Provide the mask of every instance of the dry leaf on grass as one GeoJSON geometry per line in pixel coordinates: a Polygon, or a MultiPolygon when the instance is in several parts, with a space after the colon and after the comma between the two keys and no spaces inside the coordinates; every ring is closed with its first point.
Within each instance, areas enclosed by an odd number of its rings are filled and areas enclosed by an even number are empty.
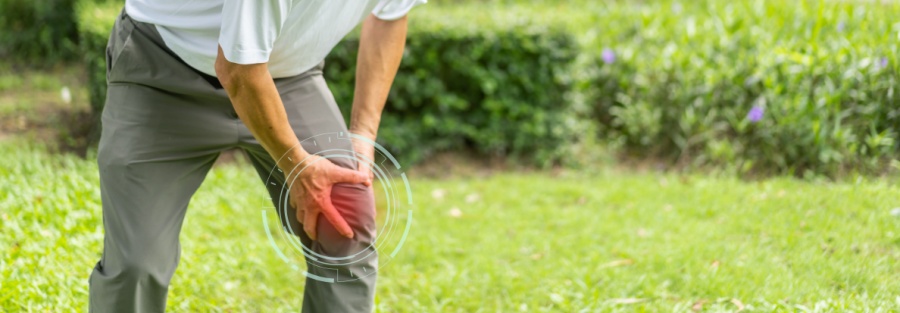
{"type": "Polygon", "coordinates": [[[443,199],[446,194],[446,191],[442,189],[434,189],[433,191],[432,189],[431,196],[435,199],[443,199]]]}
{"type": "Polygon", "coordinates": [[[611,299],[610,302],[616,304],[633,304],[642,302],[647,301],[647,299],[635,298],[619,298],[617,299],[611,299]]]}
{"type": "Polygon", "coordinates": [[[608,268],[612,267],[625,266],[633,264],[635,262],[631,259],[620,259],[622,260],[617,260],[606,263],[600,266],[600,268],[608,268]]]}
{"type": "Polygon", "coordinates": [[[646,238],[650,236],[651,234],[652,233],[648,230],[643,228],[639,228],[637,231],[637,236],[641,238],[646,238]]]}
{"type": "Polygon", "coordinates": [[[697,301],[692,305],[691,309],[694,311],[699,311],[703,309],[704,303],[705,305],[708,301],[709,300],[702,299],[697,301]]]}
{"type": "Polygon", "coordinates": [[[733,298],[729,301],[737,307],[737,311],[735,312],[740,312],[744,310],[745,308],[744,304],[739,300],[735,298],[733,298]]]}

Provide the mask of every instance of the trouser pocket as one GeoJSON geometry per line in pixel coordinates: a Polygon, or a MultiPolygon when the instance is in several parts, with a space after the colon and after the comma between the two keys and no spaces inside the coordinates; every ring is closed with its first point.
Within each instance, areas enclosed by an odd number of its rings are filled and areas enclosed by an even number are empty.
{"type": "Polygon", "coordinates": [[[117,17],[110,35],[106,49],[106,74],[107,82],[110,82],[113,73],[119,60],[129,41],[134,30],[134,25],[123,8],[119,16],[117,17]]]}

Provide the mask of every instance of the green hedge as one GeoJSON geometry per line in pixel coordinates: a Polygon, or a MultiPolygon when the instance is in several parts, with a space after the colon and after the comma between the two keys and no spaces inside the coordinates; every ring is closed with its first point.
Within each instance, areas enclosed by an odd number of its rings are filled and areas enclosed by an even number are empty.
{"type": "Polygon", "coordinates": [[[74,7],[77,0],[0,0],[0,43],[0,55],[18,60],[24,60],[39,65],[46,62],[50,63],[63,60],[72,60],[77,54],[78,41],[75,20],[74,7]]]}
{"type": "MultiPolygon", "coordinates": [[[[562,150],[573,135],[567,102],[563,96],[572,88],[563,75],[569,71],[577,51],[577,44],[573,36],[562,30],[530,26],[527,20],[485,20],[474,27],[459,14],[457,22],[447,21],[442,11],[423,11],[412,18],[407,50],[386,107],[378,140],[405,162],[416,162],[438,151],[470,149],[483,155],[505,155],[544,165],[559,161],[563,156],[562,150]],[[446,20],[438,24],[434,20],[446,20]]],[[[85,5],[80,10],[83,47],[90,74],[91,101],[96,113],[101,111],[105,94],[104,49],[110,28],[120,6],[85,5]]],[[[352,35],[326,59],[326,77],[345,115],[349,118],[355,71],[357,40],[352,35]]]]}
{"type": "MultiPolygon", "coordinates": [[[[495,19],[476,22],[465,18],[464,12],[432,11],[421,10],[412,15],[406,53],[386,106],[380,137],[386,146],[402,154],[409,160],[418,160],[438,150],[471,149],[483,155],[508,155],[548,164],[560,159],[566,142],[570,141],[574,130],[567,124],[570,111],[564,96],[572,88],[565,78],[577,54],[577,44],[572,36],[563,31],[544,27],[535,27],[525,19],[495,19]]],[[[352,36],[332,51],[326,62],[325,76],[345,114],[349,116],[358,43],[352,36]]]]}
{"type": "Polygon", "coordinates": [[[898,152],[897,137],[900,132],[900,108],[898,66],[900,30],[895,23],[900,11],[898,4],[864,4],[847,1],[656,1],[641,6],[623,5],[611,10],[600,10],[578,23],[601,26],[602,34],[588,40],[585,46],[595,57],[584,67],[582,89],[605,138],[638,155],[660,157],[692,165],[730,165],[739,171],[770,171],[802,175],[814,173],[839,174],[849,168],[882,172],[898,152]],[[616,60],[603,61],[603,49],[616,60]],[[751,111],[763,112],[757,122],[751,111]]]}
{"type": "MultiPolygon", "coordinates": [[[[380,138],[392,151],[409,161],[421,159],[439,150],[471,149],[483,155],[519,155],[543,164],[557,163],[577,140],[596,135],[629,156],[661,158],[689,166],[724,166],[737,172],[756,171],[798,174],[839,174],[848,169],[882,172],[890,161],[898,158],[897,136],[900,132],[900,102],[897,97],[900,30],[892,18],[900,15],[900,4],[832,1],[690,1],[658,0],[647,2],[613,1],[543,2],[539,5],[521,5],[508,2],[456,5],[428,4],[413,13],[407,52],[387,105],[380,138]],[[596,134],[587,132],[584,124],[593,124],[596,134]],[[757,121],[751,111],[762,111],[757,121]]],[[[93,103],[103,104],[102,46],[117,9],[107,9],[105,15],[82,9],[83,22],[83,42],[93,74],[91,82],[93,103]]],[[[353,35],[334,50],[327,60],[325,75],[346,114],[352,98],[356,43],[353,35]]]]}
{"type": "Polygon", "coordinates": [[[86,68],[87,84],[91,109],[95,127],[91,132],[89,140],[96,143],[99,138],[100,130],[100,116],[105,102],[106,92],[106,48],[111,30],[124,4],[113,1],[105,2],[99,4],[87,1],[82,1],[77,5],[78,29],[80,40],[80,51],[86,68]]]}

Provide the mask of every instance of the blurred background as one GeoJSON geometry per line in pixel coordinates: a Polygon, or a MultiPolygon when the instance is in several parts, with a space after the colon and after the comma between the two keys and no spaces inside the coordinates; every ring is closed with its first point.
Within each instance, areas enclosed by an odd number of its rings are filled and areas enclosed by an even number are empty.
{"type": "MultiPolygon", "coordinates": [[[[889,311],[900,307],[900,192],[895,184],[900,162],[900,65],[900,2],[889,0],[651,0],[493,1],[433,0],[411,12],[407,50],[385,110],[379,141],[410,170],[417,213],[409,245],[381,274],[377,304],[383,312],[830,311],[889,311]]],[[[0,250],[0,311],[85,311],[88,273],[101,254],[102,227],[95,151],[105,93],[105,45],[122,0],[0,0],[0,250]]],[[[278,274],[288,268],[267,248],[254,197],[265,192],[240,153],[224,154],[192,202],[182,236],[183,256],[169,298],[170,311],[291,311],[301,302],[302,278],[278,274]]],[[[352,33],[327,58],[324,76],[347,117],[352,99],[357,40],[352,33]]]]}

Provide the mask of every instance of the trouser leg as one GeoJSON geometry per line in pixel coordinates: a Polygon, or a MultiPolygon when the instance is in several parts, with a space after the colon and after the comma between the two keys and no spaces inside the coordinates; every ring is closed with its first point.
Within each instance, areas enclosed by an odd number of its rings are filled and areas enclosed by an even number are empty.
{"type": "Polygon", "coordinates": [[[168,286],[179,260],[180,252],[179,235],[188,204],[221,150],[237,144],[237,125],[229,116],[230,105],[225,97],[163,49],[152,25],[132,22],[124,13],[116,22],[107,52],[110,60],[107,98],[102,117],[103,125],[98,154],[104,229],[105,233],[103,254],[90,275],[90,311],[123,313],[134,312],[164,312],[168,286]]]}
{"type": "Polygon", "coordinates": [[[101,171],[101,188],[105,234],[103,255],[90,276],[90,312],[164,312],[169,283],[178,263],[180,255],[179,235],[189,199],[202,181],[218,154],[155,163],[129,163],[125,160],[112,158],[103,153],[99,160],[101,171]]]}
{"type": "Polygon", "coordinates": [[[153,107],[167,101],[178,102],[167,95],[148,87],[136,85],[110,86],[108,107],[104,113],[104,124],[98,156],[105,237],[103,255],[90,276],[90,308],[92,312],[164,312],[169,282],[177,265],[180,253],[179,235],[189,200],[199,186],[221,150],[215,145],[203,144],[207,139],[188,135],[197,128],[191,127],[188,118],[171,111],[159,110],[153,107]]]}
{"type": "MultiPolygon", "coordinates": [[[[323,216],[319,216],[317,227],[318,240],[312,241],[303,231],[302,225],[297,220],[294,208],[284,206],[286,201],[278,201],[283,195],[284,174],[275,170],[275,162],[247,131],[242,131],[242,145],[247,152],[253,165],[266,185],[283,225],[292,232],[309,251],[305,252],[308,274],[304,295],[303,311],[308,313],[319,312],[369,312],[373,311],[377,268],[377,253],[374,248],[375,230],[375,210],[372,189],[361,184],[336,184],[332,191],[332,202],[354,231],[355,235],[351,240],[342,236],[323,216]],[[276,185],[265,181],[274,179],[276,185]]],[[[303,77],[276,80],[291,124],[306,151],[327,157],[329,161],[346,168],[355,169],[356,163],[347,157],[352,157],[352,147],[344,121],[321,75],[314,70],[303,77]]]]}

